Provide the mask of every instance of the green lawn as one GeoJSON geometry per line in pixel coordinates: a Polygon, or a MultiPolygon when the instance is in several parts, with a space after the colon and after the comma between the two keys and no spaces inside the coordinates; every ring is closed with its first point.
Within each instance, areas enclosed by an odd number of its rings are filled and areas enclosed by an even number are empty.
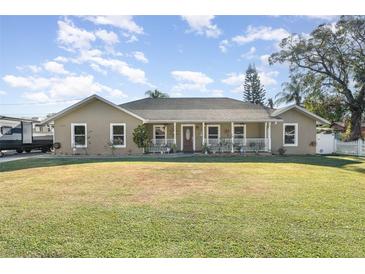
{"type": "Polygon", "coordinates": [[[145,158],[128,158],[123,160],[43,159],[28,159],[0,164],[0,257],[365,257],[365,160],[360,158],[342,157],[297,156],[277,157],[203,157],[167,159],[145,158]]]}

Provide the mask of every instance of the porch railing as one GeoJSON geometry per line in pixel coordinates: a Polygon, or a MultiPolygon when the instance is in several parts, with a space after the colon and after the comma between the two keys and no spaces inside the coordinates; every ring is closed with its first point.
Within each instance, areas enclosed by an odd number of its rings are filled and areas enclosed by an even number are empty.
{"type": "MultiPolygon", "coordinates": [[[[234,152],[259,152],[270,151],[269,144],[271,138],[234,138],[232,144],[232,138],[222,138],[218,139],[206,139],[205,142],[210,152],[214,153],[221,152],[225,153],[226,152],[234,152]]],[[[153,153],[168,153],[172,152],[173,146],[176,140],[172,139],[151,139],[147,147],[147,151],[153,153]]]]}
{"type": "Polygon", "coordinates": [[[219,139],[207,139],[206,142],[209,150],[213,152],[213,153],[218,152],[233,152],[241,152],[239,151],[246,152],[257,152],[270,151],[269,146],[270,138],[234,138],[232,141],[232,138],[221,138],[219,139]]]}
{"type": "Polygon", "coordinates": [[[153,153],[168,153],[172,151],[173,145],[175,142],[175,140],[173,139],[151,139],[147,147],[147,151],[153,153]]]}

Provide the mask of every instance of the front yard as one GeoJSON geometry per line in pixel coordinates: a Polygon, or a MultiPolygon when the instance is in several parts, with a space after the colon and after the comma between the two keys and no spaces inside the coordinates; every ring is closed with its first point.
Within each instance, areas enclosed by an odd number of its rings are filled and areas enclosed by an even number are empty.
{"type": "Polygon", "coordinates": [[[0,164],[0,257],[365,257],[365,159],[349,157],[288,156],[284,157],[203,157],[160,159],[130,158],[126,160],[40,159],[28,159],[0,164]]]}

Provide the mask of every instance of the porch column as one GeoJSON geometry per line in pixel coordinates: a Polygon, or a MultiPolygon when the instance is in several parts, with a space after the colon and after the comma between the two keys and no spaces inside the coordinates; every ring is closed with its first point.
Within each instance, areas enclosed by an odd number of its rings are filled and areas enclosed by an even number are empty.
{"type": "Polygon", "coordinates": [[[271,151],[271,122],[269,122],[268,127],[268,150],[271,151]]]}
{"type": "Polygon", "coordinates": [[[174,122],[174,143],[176,146],[176,122],[174,122]]]}
{"type": "Polygon", "coordinates": [[[204,147],[205,141],[205,122],[202,122],[202,144],[204,147]]]}
{"type": "Polygon", "coordinates": [[[234,122],[231,122],[231,153],[234,153],[234,122]]]}
{"type": "Polygon", "coordinates": [[[265,144],[265,151],[268,149],[267,144],[267,122],[265,122],[265,128],[264,132],[265,136],[265,142],[264,140],[265,144]]]}

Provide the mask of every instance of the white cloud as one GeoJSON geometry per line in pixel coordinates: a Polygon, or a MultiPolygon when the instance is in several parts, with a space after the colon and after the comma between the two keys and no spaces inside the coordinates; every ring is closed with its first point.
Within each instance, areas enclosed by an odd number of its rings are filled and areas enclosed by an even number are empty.
{"type": "Polygon", "coordinates": [[[52,77],[48,78],[42,77],[24,77],[11,75],[7,75],[2,78],[6,83],[12,87],[27,89],[31,91],[23,94],[27,99],[31,99],[38,102],[45,102],[67,98],[81,97],[85,97],[95,93],[100,93],[105,92],[111,96],[127,97],[122,91],[101,84],[95,81],[92,75],[71,76],[63,77],[52,77]]]}
{"type": "Polygon", "coordinates": [[[93,63],[89,65],[91,66],[90,67],[95,71],[100,73],[104,75],[107,75],[107,71],[102,69],[100,66],[94,63],[93,63]]]}
{"type": "Polygon", "coordinates": [[[245,53],[244,52],[241,56],[242,59],[251,59],[255,58],[256,49],[255,47],[251,47],[250,50],[245,53]]]}
{"type": "Polygon", "coordinates": [[[52,100],[46,93],[42,92],[26,92],[22,94],[22,98],[23,97],[28,100],[33,102],[42,103],[47,103],[52,102],[52,100]]]}
{"type": "Polygon", "coordinates": [[[210,96],[215,97],[223,97],[223,95],[224,91],[219,89],[214,89],[209,91],[210,95],[210,96]]]}
{"type": "Polygon", "coordinates": [[[5,91],[0,90],[0,96],[3,96],[7,94],[5,91]]]}
{"type": "Polygon", "coordinates": [[[273,86],[277,84],[277,80],[275,79],[279,74],[279,72],[277,71],[261,71],[259,70],[258,74],[260,78],[262,84],[267,87],[268,86],[273,86]]]}
{"type": "Polygon", "coordinates": [[[193,90],[202,92],[206,92],[207,90],[207,85],[214,82],[215,81],[203,73],[202,72],[188,71],[172,71],[171,74],[175,79],[178,82],[172,89],[173,92],[181,92],[187,90],[193,90]]]}
{"type": "Polygon", "coordinates": [[[245,74],[244,73],[240,74],[236,73],[228,73],[227,76],[227,78],[223,79],[222,82],[228,85],[235,86],[240,85],[244,82],[245,76],[245,74]]]}
{"type": "Polygon", "coordinates": [[[143,27],[138,25],[133,19],[133,16],[86,16],[85,19],[90,21],[97,25],[109,25],[120,29],[124,31],[122,34],[124,37],[128,38],[127,43],[131,43],[137,41],[138,41],[137,35],[145,34],[144,33],[143,27]]]}
{"type": "Polygon", "coordinates": [[[185,20],[188,24],[190,28],[190,30],[188,31],[194,32],[200,35],[204,35],[208,37],[216,38],[220,36],[222,32],[218,27],[218,26],[212,23],[213,18],[215,17],[210,15],[206,16],[200,16],[190,15],[188,16],[182,16],[183,20],[185,20]]]}
{"type": "Polygon", "coordinates": [[[172,92],[171,95],[171,97],[181,97],[184,95],[180,92],[172,92]]]}
{"type": "Polygon", "coordinates": [[[147,58],[145,56],[143,52],[137,51],[133,53],[134,58],[139,61],[143,63],[147,63],[149,62],[147,58]]]}
{"type": "Polygon", "coordinates": [[[304,17],[310,18],[308,19],[313,19],[325,21],[331,21],[335,20],[340,16],[336,15],[307,15],[304,17]]]}
{"type": "MultiPolygon", "coordinates": [[[[222,83],[236,87],[231,92],[238,93],[242,91],[242,86],[244,82],[245,78],[245,73],[228,73],[226,78],[221,81],[222,83]]],[[[276,77],[279,75],[279,72],[274,70],[275,71],[268,71],[261,68],[258,68],[258,74],[260,78],[261,84],[263,84],[265,87],[270,86],[275,86],[277,83],[276,77]]]]}
{"type": "Polygon", "coordinates": [[[83,49],[87,49],[91,47],[91,42],[95,41],[96,38],[94,34],[83,29],[77,28],[70,20],[66,19],[63,21],[58,21],[58,34],[57,41],[59,42],[60,46],[69,51],[73,51],[83,49]]]}
{"type": "Polygon", "coordinates": [[[6,75],[2,78],[6,83],[12,87],[16,87],[25,88],[32,90],[37,90],[44,89],[49,87],[49,81],[47,78],[41,77],[35,77],[29,76],[31,77],[25,77],[10,75],[6,75]]]}
{"type": "MultiPolygon", "coordinates": [[[[75,62],[87,62],[91,64],[95,64],[99,66],[99,68],[102,67],[109,69],[122,75],[128,78],[131,82],[136,83],[151,85],[149,84],[144,71],[140,69],[131,67],[125,62],[118,59],[108,59],[101,56],[102,53],[98,50],[90,50],[81,52],[81,56],[75,62]]],[[[94,68],[95,70],[95,65],[94,68]]]]}
{"type": "Polygon", "coordinates": [[[252,42],[257,40],[272,41],[280,41],[284,38],[290,35],[290,33],[284,29],[282,28],[273,29],[272,27],[262,26],[256,27],[252,26],[248,26],[244,35],[238,35],[232,38],[232,41],[240,45],[252,42]]]}
{"type": "Polygon", "coordinates": [[[119,42],[118,35],[114,32],[111,31],[109,32],[105,30],[99,30],[95,32],[95,35],[100,39],[104,41],[107,45],[111,45],[115,44],[119,42]]]}
{"type": "Polygon", "coordinates": [[[131,43],[136,42],[138,41],[138,37],[136,35],[128,33],[124,32],[126,33],[122,33],[123,36],[127,38],[126,43],[131,43]]]}
{"type": "Polygon", "coordinates": [[[270,54],[264,54],[266,55],[261,55],[260,57],[260,61],[261,61],[263,65],[269,65],[269,61],[268,60],[270,56],[270,54]]]}
{"type": "Polygon", "coordinates": [[[61,56],[57,56],[59,57],[54,58],[54,61],[64,63],[68,62],[68,58],[61,56]]]}
{"type": "Polygon", "coordinates": [[[43,64],[45,70],[46,70],[53,73],[60,74],[66,74],[70,73],[68,71],[64,69],[64,65],[53,61],[50,61],[43,64]]]}
{"type": "Polygon", "coordinates": [[[16,66],[16,68],[20,71],[29,71],[33,73],[38,73],[42,71],[42,68],[40,66],[32,65],[25,65],[23,66],[16,66]]]}
{"type": "Polygon", "coordinates": [[[219,48],[221,51],[221,52],[225,53],[227,52],[227,48],[229,45],[229,41],[225,39],[226,40],[222,40],[219,44],[219,48]]]}

